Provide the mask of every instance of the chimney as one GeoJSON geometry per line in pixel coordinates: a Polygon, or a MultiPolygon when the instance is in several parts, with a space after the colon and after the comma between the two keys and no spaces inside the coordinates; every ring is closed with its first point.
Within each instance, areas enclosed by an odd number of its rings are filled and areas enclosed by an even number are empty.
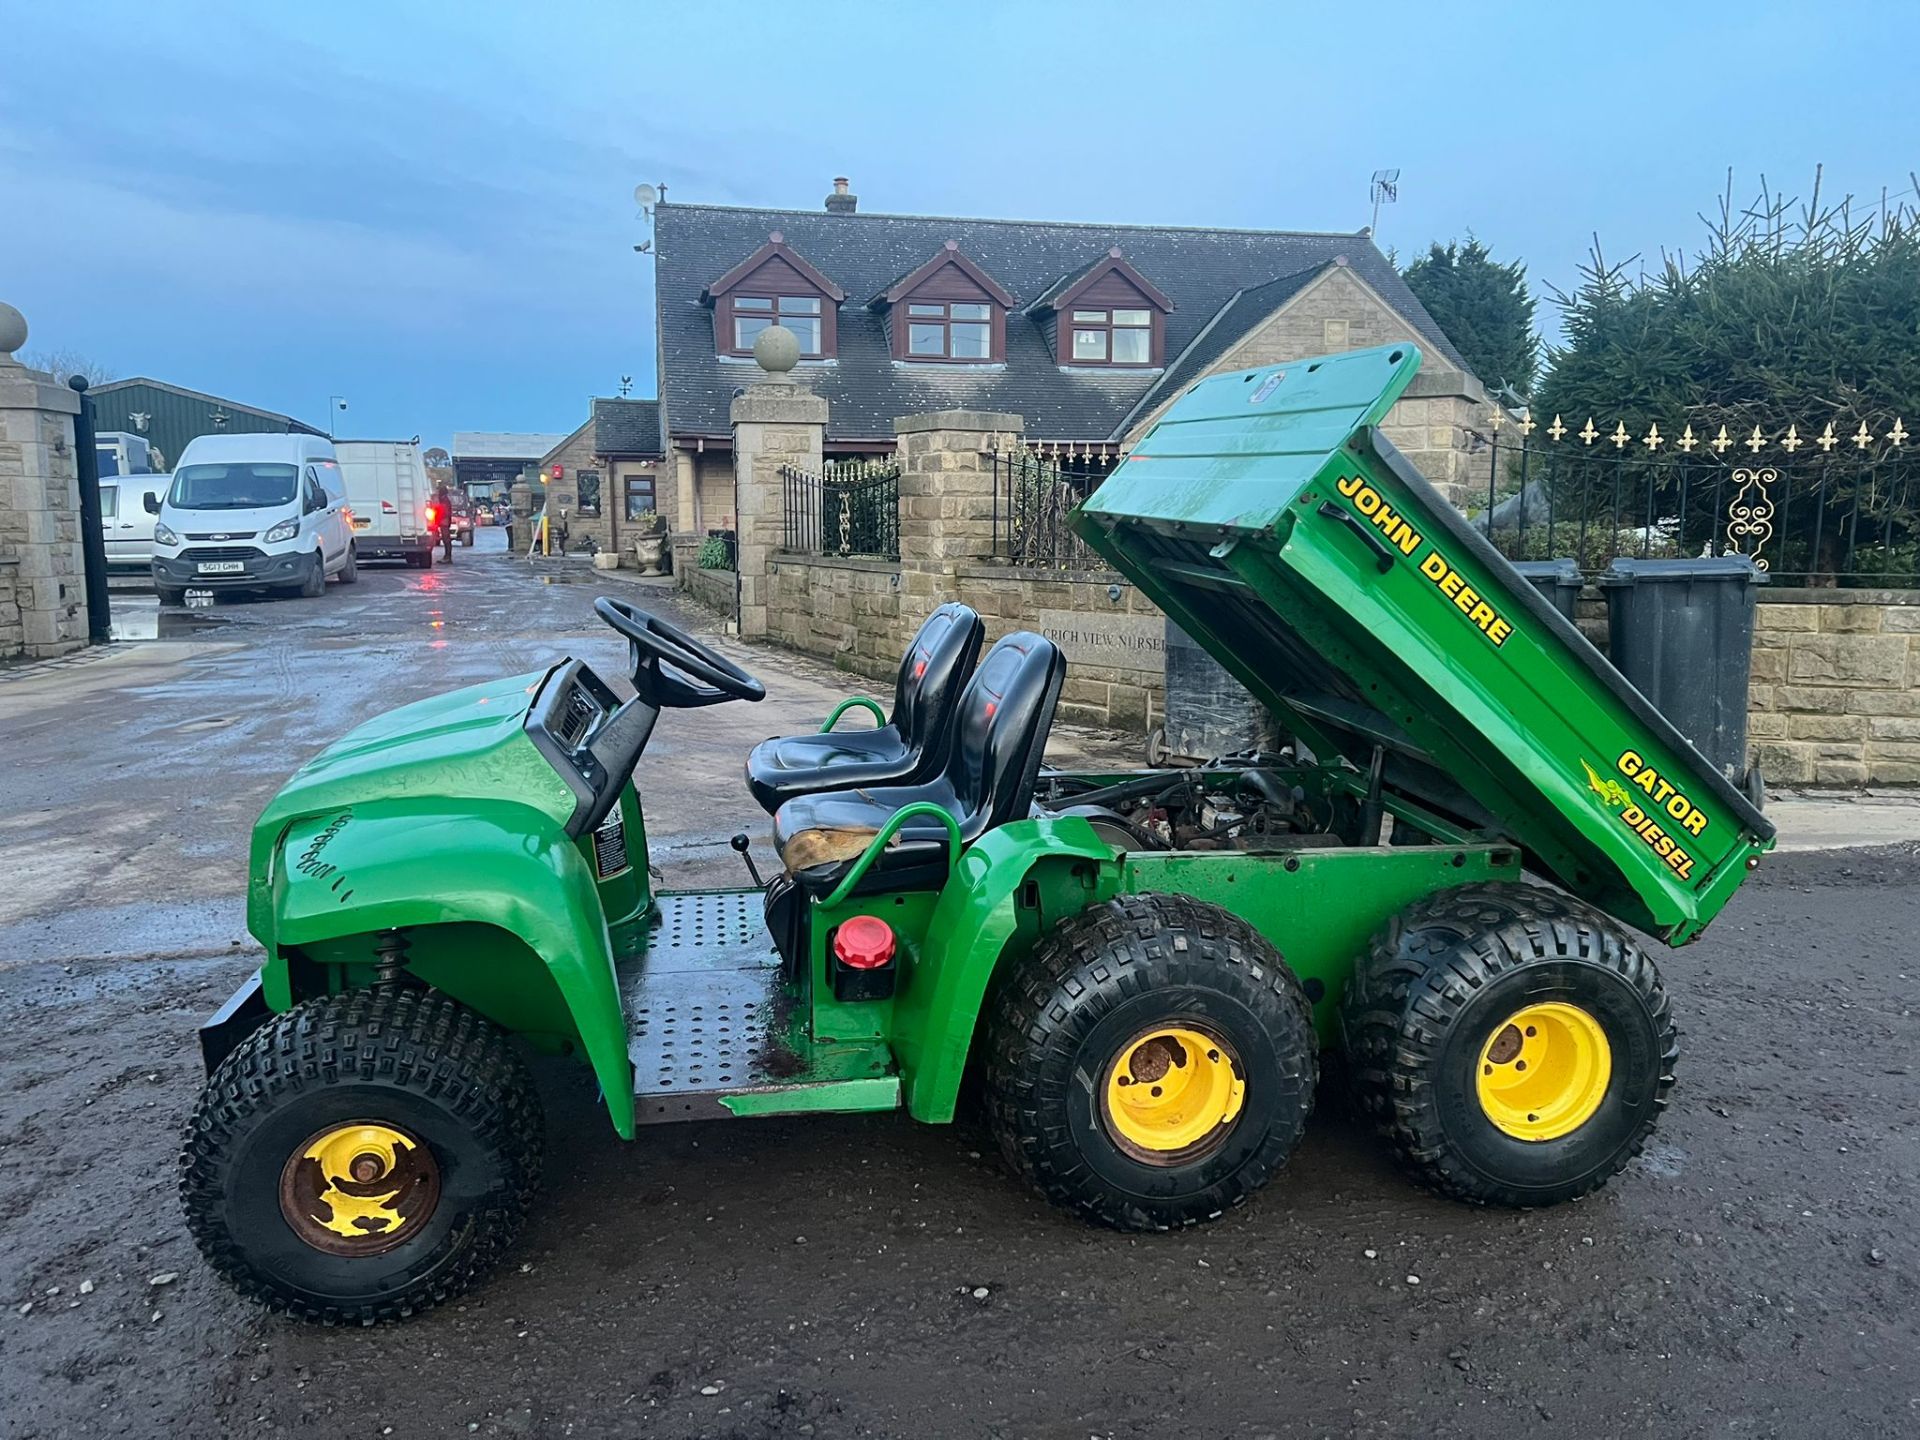
{"type": "Polygon", "coordinates": [[[840,214],[854,214],[857,207],[857,196],[849,191],[849,181],[847,177],[835,177],[833,181],[833,191],[825,200],[825,208],[829,213],[840,214]]]}

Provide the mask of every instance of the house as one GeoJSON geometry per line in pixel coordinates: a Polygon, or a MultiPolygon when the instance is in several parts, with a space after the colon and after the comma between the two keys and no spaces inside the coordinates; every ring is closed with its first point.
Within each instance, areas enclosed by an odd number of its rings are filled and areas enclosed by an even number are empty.
{"type": "Polygon", "coordinates": [[[92,405],[95,432],[122,432],[142,435],[159,454],[154,463],[157,470],[171,469],[190,440],[209,434],[265,433],[325,435],[323,431],[286,415],[145,377],[136,377],[95,385],[86,392],[92,405]]]}
{"type": "Polygon", "coordinates": [[[1018,413],[1029,439],[1110,456],[1134,440],[1185,387],[1207,374],[1409,338],[1427,351],[1425,372],[1386,428],[1437,484],[1463,483],[1466,439],[1488,402],[1467,364],[1366,232],[1319,233],[865,214],[839,179],[823,210],[799,211],[662,203],[655,210],[660,396],[676,529],[697,531],[728,522],[733,507],[729,407],[734,390],[755,378],[751,342],[769,324],[783,324],[802,342],[799,377],[831,404],[825,451],[832,458],[891,452],[897,416],[952,407],[1018,413]]]}
{"type": "Polygon", "coordinates": [[[593,399],[588,419],[538,457],[538,468],[543,495],[532,497],[536,507],[544,500],[555,512],[566,511],[571,544],[591,535],[600,549],[621,549],[623,529],[654,513],[659,505],[663,450],[658,401],[603,397],[593,399]]]}

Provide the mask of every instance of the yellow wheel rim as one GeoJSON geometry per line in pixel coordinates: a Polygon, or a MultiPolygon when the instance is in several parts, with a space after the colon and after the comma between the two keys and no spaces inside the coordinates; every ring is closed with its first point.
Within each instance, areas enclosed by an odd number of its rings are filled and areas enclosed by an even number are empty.
{"type": "Polygon", "coordinates": [[[1477,1098],[1488,1119],[1502,1132],[1525,1141],[1548,1141],[1568,1135],[1589,1121],[1601,1106],[1611,1078],[1612,1048],[1600,1023],[1584,1009],[1561,1001],[1524,1006],[1495,1027],[1480,1055],[1476,1073],[1477,1098]]]}
{"type": "Polygon", "coordinates": [[[1189,1027],[1155,1025],[1127,1042],[1108,1066],[1101,1089],[1105,1117],[1110,1134],[1125,1152],[1148,1163],[1166,1165],[1187,1162],[1219,1146],[1243,1107],[1246,1085],[1238,1058],[1224,1040],[1189,1027]]]}
{"type": "Polygon", "coordinates": [[[354,1121],[319,1131],[293,1152],[283,1169],[279,1192],[283,1216],[301,1239],[318,1250],[345,1256],[369,1256],[389,1250],[419,1230],[434,1213],[440,1193],[439,1168],[430,1150],[407,1131],[379,1122],[354,1121]]]}

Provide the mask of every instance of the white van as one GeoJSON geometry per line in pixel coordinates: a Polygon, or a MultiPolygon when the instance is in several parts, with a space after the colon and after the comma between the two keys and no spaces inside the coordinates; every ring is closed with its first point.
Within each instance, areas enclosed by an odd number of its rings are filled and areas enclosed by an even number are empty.
{"type": "Polygon", "coordinates": [[[355,547],[359,560],[402,559],[411,567],[431,568],[434,558],[434,534],[429,512],[433,488],[417,441],[335,440],[334,447],[351,509],[355,547]]]}
{"type": "Polygon", "coordinates": [[[143,570],[150,567],[157,513],[172,481],[171,474],[121,474],[113,478],[102,478],[99,483],[105,556],[109,566],[136,566],[143,570]]]}
{"type": "Polygon", "coordinates": [[[180,603],[187,588],[274,589],[310,597],[319,596],[329,575],[351,584],[357,577],[351,510],[331,441],[306,434],[235,434],[198,437],[188,444],[175,467],[173,483],[159,509],[153,540],[152,575],[162,604],[180,603]]]}

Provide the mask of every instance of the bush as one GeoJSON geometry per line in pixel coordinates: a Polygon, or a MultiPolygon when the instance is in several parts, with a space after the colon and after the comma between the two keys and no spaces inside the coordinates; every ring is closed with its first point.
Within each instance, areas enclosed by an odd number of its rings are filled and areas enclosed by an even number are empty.
{"type": "Polygon", "coordinates": [[[699,569],[728,569],[728,548],[724,539],[718,536],[710,536],[701,542],[697,552],[697,564],[699,569]]]}

